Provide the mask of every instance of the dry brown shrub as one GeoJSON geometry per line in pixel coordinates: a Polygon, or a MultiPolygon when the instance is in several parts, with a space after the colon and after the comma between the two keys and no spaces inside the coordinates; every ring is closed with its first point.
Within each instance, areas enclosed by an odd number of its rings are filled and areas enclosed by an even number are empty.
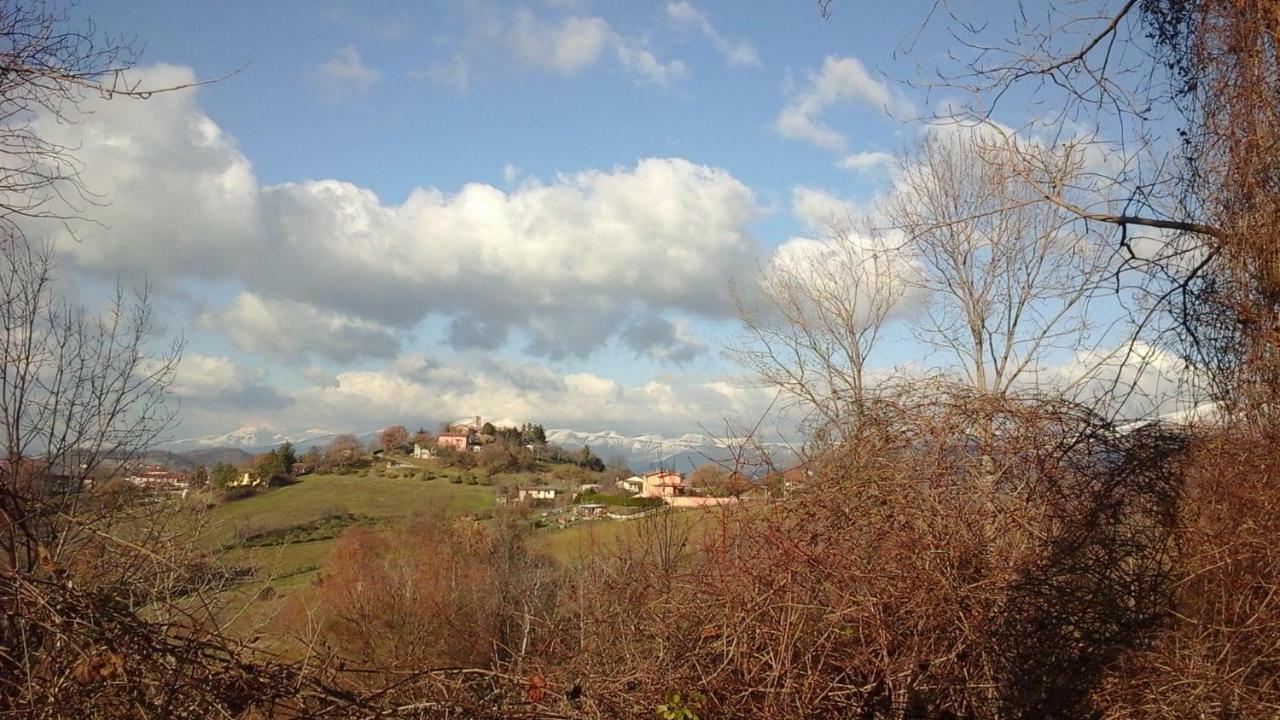
{"type": "Polygon", "coordinates": [[[1098,700],[1107,718],[1274,718],[1280,711],[1280,487],[1275,434],[1225,430],[1197,441],[1187,472],[1186,488],[1173,543],[1174,592],[1168,624],[1153,636],[1150,648],[1132,654],[1113,669],[1098,700]]]}
{"type": "Polygon", "coordinates": [[[651,521],[655,528],[610,561],[584,570],[564,636],[579,639],[569,657],[552,658],[539,672],[561,687],[582,686],[584,713],[607,717],[644,717],[675,692],[701,694],[696,711],[702,717],[1028,718],[1088,716],[1092,693],[1104,669],[1163,617],[1169,582],[1167,544],[1178,487],[1175,457],[1182,443],[1159,432],[1119,434],[1081,409],[1037,402],[1001,402],[950,392],[923,402],[883,405],[858,439],[828,453],[809,485],[788,499],[726,510],[692,553],[685,514],[673,514],[651,521]]]}
{"type": "Polygon", "coordinates": [[[526,552],[519,527],[503,518],[490,525],[470,519],[418,518],[394,529],[355,528],[343,535],[314,586],[292,596],[287,616],[291,631],[307,645],[350,665],[372,670],[360,684],[366,688],[401,680],[404,674],[446,667],[493,668],[501,662],[509,665],[536,648],[542,628],[533,626],[533,619],[545,615],[555,573],[549,562],[526,552]]]}

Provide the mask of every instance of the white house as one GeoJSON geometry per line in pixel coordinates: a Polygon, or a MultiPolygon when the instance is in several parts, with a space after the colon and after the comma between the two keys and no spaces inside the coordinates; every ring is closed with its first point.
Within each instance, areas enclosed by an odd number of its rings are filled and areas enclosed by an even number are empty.
{"type": "Polygon", "coordinates": [[[626,479],[618,480],[616,484],[619,489],[627,492],[633,494],[639,493],[644,487],[644,478],[638,475],[634,475],[626,479]]]}
{"type": "Polygon", "coordinates": [[[518,499],[522,502],[526,500],[554,500],[558,497],[560,490],[549,487],[527,487],[518,489],[518,499]]]}
{"type": "Polygon", "coordinates": [[[433,445],[417,443],[415,441],[412,456],[419,459],[429,459],[435,457],[435,449],[433,445]]]}

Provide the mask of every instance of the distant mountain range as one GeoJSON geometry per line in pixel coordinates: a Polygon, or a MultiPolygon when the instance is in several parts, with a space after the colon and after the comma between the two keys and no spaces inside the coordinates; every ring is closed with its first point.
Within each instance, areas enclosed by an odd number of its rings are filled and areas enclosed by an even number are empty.
{"type": "MultiPolygon", "coordinates": [[[[648,433],[633,436],[610,430],[592,432],[561,428],[547,430],[547,442],[572,450],[586,445],[605,461],[615,456],[621,457],[633,470],[640,471],[661,466],[683,471],[710,461],[725,461],[732,458],[735,442],[697,433],[689,433],[671,437],[648,433]]],[[[161,445],[158,450],[178,455],[199,465],[235,460],[209,459],[215,450],[234,451],[248,455],[269,450],[288,440],[301,452],[311,446],[327,444],[337,433],[315,428],[298,431],[283,431],[273,428],[257,426],[245,426],[226,433],[176,440],[161,445]]],[[[378,430],[353,433],[361,440],[372,439],[378,430]]],[[[772,449],[784,454],[788,452],[783,445],[772,449]]]]}
{"type": "Polygon", "coordinates": [[[274,428],[246,425],[226,433],[170,441],[161,445],[160,449],[178,453],[188,453],[195,450],[202,450],[214,448],[236,448],[250,453],[265,451],[278,446],[285,442],[291,442],[299,449],[328,442],[338,433],[316,428],[293,432],[280,431],[274,428]]]}
{"type": "MultiPolygon", "coordinates": [[[[595,454],[607,460],[614,456],[621,456],[632,469],[637,471],[660,467],[670,468],[679,471],[686,471],[708,462],[725,462],[733,459],[734,452],[743,445],[741,439],[731,438],[724,439],[698,433],[688,433],[673,437],[650,434],[630,436],[614,431],[589,432],[567,429],[549,429],[547,433],[548,442],[566,448],[589,446],[595,454]]],[[[770,446],[770,451],[786,454],[788,450],[782,446],[770,446]]]]}

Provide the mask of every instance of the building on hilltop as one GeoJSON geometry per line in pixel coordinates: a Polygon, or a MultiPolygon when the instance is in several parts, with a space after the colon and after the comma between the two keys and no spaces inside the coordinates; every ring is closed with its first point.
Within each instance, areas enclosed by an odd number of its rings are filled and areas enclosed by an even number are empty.
{"type": "Polygon", "coordinates": [[[446,426],[436,439],[437,448],[447,448],[459,452],[478,451],[482,444],[479,433],[482,426],[482,420],[480,416],[475,416],[472,421],[457,423],[446,426]]]}

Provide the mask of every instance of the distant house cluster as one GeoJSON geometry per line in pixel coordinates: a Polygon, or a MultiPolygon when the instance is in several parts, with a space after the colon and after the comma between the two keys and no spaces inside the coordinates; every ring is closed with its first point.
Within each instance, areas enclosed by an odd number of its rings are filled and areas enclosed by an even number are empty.
{"type": "Polygon", "coordinates": [[[155,465],[129,471],[123,476],[125,481],[139,487],[151,490],[178,490],[185,486],[187,479],[185,475],[161,466],[155,465]]]}
{"type": "Polygon", "coordinates": [[[472,420],[444,426],[436,437],[425,441],[414,441],[412,456],[419,459],[435,458],[441,450],[456,452],[480,452],[484,447],[497,441],[508,441],[531,449],[546,445],[545,432],[541,426],[528,423],[522,426],[498,427],[482,420],[481,416],[475,416],[472,420]]]}

